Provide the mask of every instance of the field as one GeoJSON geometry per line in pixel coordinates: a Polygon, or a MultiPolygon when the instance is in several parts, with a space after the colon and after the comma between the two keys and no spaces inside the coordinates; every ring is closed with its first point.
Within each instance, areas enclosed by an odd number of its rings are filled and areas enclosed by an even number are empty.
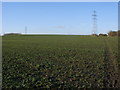
{"type": "Polygon", "coordinates": [[[118,67],[120,70],[120,61],[116,58],[118,58],[118,38],[116,37],[101,37],[90,36],[68,35],[11,35],[13,36],[7,35],[9,36],[3,36],[2,40],[3,44],[2,60],[3,72],[2,70],[3,76],[3,88],[105,88],[116,87],[116,88],[120,86],[119,80],[119,74],[118,67]]]}

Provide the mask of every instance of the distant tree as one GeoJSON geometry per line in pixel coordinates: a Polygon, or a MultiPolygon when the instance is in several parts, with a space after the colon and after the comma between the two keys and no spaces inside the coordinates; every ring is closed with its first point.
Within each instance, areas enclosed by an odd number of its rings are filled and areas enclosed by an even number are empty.
{"type": "Polygon", "coordinates": [[[97,36],[98,38],[98,35],[96,34],[92,34],[92,36],[97,36]]]}
{"type": "Polygon", "coordinates": [[[21,35],[21,33],[8,33],[4,34],[5,36],[8,35],[21,35]]]}
{"type": "Polygon", "coordinates": [[[107,34],[99,34],[99,36],[107,36],[107,34]]]}

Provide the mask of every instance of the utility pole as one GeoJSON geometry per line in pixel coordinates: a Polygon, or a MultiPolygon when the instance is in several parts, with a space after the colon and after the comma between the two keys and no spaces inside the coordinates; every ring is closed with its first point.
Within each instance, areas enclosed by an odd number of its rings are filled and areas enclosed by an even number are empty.
{"type": "Polygon", "coordinates": [[[25,26],[25,34],[27,34],[27,26],[25,26]]]}
{"type": "Polygon", "coordinates": [[[92,34],[97,34],[97,13],[94,9],[93,13],[92,18],[93,16],[93,29],[92,34]]]}

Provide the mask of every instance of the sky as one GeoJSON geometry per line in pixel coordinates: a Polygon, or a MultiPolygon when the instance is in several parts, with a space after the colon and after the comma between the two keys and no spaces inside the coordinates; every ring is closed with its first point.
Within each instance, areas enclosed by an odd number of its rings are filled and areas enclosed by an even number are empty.
{"type": "Polygon", "coordinates": [[[27,33],[30,34],[71,34],[88,35],[92,33],[93,31],[93,19],[92,15],[94,10],[96,10],[98,16],[97,17],[97,24],[98,28],[97,29],[97,33],[106,33],[110,31],[111,30],[118,30],[118,3],[116,2],[3,2],[2,5],[2,31],[3,29],[2,33],[25,33],[25,27],[27,27],[27,33]]]}
{"type": "Polygon", "coordinates": [[[0,35],[2,31],[2,3],[0,1],[0,35]]]}
{"type": "Polygon", "coordinates": [[[119,0],[1,0],[4,2],[119,2],[119,0]]]}

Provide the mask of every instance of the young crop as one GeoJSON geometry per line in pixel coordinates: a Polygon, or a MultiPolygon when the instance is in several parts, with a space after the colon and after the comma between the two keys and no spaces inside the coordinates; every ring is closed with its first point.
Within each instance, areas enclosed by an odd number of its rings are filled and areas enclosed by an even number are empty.
{"type": "Polygon", "coordinates": [[[109,61],[106,62],[107,58],[105,54],[107,51],[105,48],[107,47],[104,41],[104,39],[108,40],[112,51],[115,58],[113,59],[117,60],[117,54],[116,37],[111,38],[105,37],[80,36],[60,35],[40,35],[26,36],[23,35],[19,36],[4,36],[3,39],[3,56],[2,54],[3,62],[3,88],[73,88],[77,89],[82,88],[100,88],[109,87],[106,83],[105,81],[108,74],[106,71],[107,67],[104,67],[109,64],[109,61]]]}

